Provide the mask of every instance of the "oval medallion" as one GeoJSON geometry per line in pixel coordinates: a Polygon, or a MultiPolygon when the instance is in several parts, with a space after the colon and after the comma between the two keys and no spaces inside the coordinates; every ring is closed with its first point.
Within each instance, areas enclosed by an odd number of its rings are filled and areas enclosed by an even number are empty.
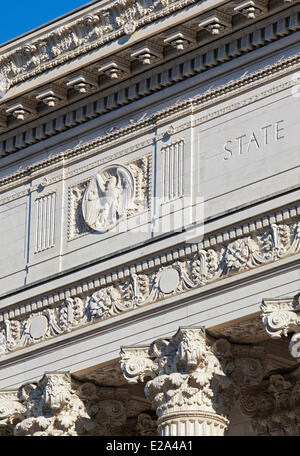
{"type": "Polygon", "coordinates": [[[160,277],[159,282],[159,286],[160,290],[164,293],[170,293],[176,289],[178,285],[179,279],[179,274],[177,270],[173,268],[171,268],[164,271],[163,271],[160,277]]]}
{"type": "Polygon", "coordinates": [[[31,320],[30,329],[30,334],[32,338],[37,339],[38,339],[44,336],[47,330],[48,326],[48,320],[45,316],[41,315],[35,317],[31,320]]]}

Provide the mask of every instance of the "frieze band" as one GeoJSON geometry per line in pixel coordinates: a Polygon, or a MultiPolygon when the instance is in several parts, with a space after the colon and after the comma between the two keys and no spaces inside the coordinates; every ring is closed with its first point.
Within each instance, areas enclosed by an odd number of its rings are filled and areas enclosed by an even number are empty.
{"type": "MultiPolygon", "coordinates": [[[[232,230],[237,236],[234,240],[229,232],[217,235],[218,242],[207,243],[209,238],[197,244],[176,249],[171,256],[167,251],[161,255],[161,263],[156,258],[145,260],[138,266],[125,266],[123,271],[112,271],[110,277],[103,276],[90,281],[85,285],[47,297],[42,297],[35,302],[2,313],[0,334],[1,342],[0,349],[2,354],[8,353],[99,321],[104,320],[192,289],[196,289],[212,282],[262,266],[296,254],[300,252],[300,221],[296,208],[290,208],[291,219],[277,223],[273,213],[258,220],[232,230]]],[[[279,211],[277,218],[282,218],[279,211]]]]}

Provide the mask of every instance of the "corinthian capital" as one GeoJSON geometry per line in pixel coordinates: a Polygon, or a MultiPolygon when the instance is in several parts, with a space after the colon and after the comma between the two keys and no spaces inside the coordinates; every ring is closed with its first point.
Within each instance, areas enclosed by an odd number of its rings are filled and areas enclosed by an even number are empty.
{"type": "Polygon", "coordinates": [[[191,328],[181,327],[173,337],[154,341],[149,347],[123,347],[121,353],[121,368],[126,379],[131,383],[146,380],[145,393],[156,409],[158,417],[158,426],[162,435],[170,435],[170,429],[176,429],[177,435],[201,435],[208,422],[213,423],[219,434],[223,433],[228,423],[228,416],[233,400],[234,393],[238,390],[237,385],[260,382],[263,376],[262,361],[255,359],[263,354],[258,349],[246,346],[236,347],[225,339],[214,341],[206,335],[204,328],[191,328]],[[190,419],[195,423],[192,430],[186,427],[190,419]]]}
{"type": "Polygon", "coordinates": [[[266,436],[293,436],[300,435],[300,416],[299,412],[300,402],[300,367],[290,374],[281,374],[272,375],[263,381],[260,385],[244,390],[240,397],[240,402],[242,413],[247,416],[252,418],[252,428],[255,434],[266,436]]]}
{"type": "Polygon", "coordinates": [[[300,361],[300,305],[299,296],[293,298],[264,300],[261,306],[262,314],[262,321],[268,334],[269,334],[271,338],[277,339],[283,336],[288,336],[288,333],[295,332],[291,339],[289,348],[292,356],[300,361]]]}
{"type": "Polygon", "coordinates": [[[90,382],[81,383],[72,379],[68,373],[64,372],[45,373],[41,380],[36,383],[22,385],[17,392],[0,392],[0,435],[7,435],[14,434],[18,436],[49,436],[94,435],[98,436],[111,435],[115,429],[123,426],[127,419],[126,406],[128,399],[128,393],[125,389],[120,390],[111,388],[101,388],[90,382]]]}

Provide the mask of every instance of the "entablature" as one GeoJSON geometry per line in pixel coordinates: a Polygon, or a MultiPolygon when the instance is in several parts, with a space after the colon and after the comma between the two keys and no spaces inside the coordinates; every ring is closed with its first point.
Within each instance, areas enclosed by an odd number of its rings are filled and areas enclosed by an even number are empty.
{"type": "MultiPolygon", "coordinates": [[[[235,32],[241,31],[255,21],[264,19],[291,7],[291,2],[272,0],[265,2],[233,2],[208,1],[200,4],[194,0],[149,1],[146,8],[137,2],[130,0],[125,10],[123,3],[114,2],[111,8],[121,16],[115,17],[107,12],[108,5],[103,6],[99,12],[90,12],[70,25],[65,24],[38,38],[37,42],[28,35],[21,39],[22,45],[16,49],[12,49],[13,43],[3,47],[11,49],[1,57],[2,64],[0,84],[3,96],[0,102],[0,126],[4,133],[17,128],[25,122],[50,114],[58,108],[80,101],[89,94],[110,89],[121,83],[145,72],[149,66],[154,69],[200,47],[201,49],[222,36],[230,36],[235,32]],[[105,22],[100,26],[99,21],[105,22]]],[[[267,33],[251,32],[251,36],[244,36],[240,47],[233,42],[231,52],[223,43],[216,59],[212,56],[216,51],[209,51],[206,57],[199,55],[198,68],[183,69],[183,75],[177,74],[176,81],[215,65],[214,61],[225,62],[228,58],[239,55],[276,39],[298,29],[297,11],[287,25],[285,18],[277,26],[271,22],[267,33]]],[[[119,95],[117,105],[127,104],[126,93],[119,95]]],[[[102,110],[96,112],[106,112],[114,107],[104,102],[102,110]]],[[[25,143],[19,138],[15,144],[17,150],[24,147],[25,143]]],[[[76,119],[68,119],[69,128],[76,124],[76,119]]],[[[133,100],[145,95],[142,91],[131,98],[133,100]]],[[[87,117],[92,118],[95,114],[93,108],[87,117]]],[[[157,90],[158,81],[149,92],[157,90]]],[[[43,135],[48,137],[49,124],[43,135]]],[[[162,82],[163,87],[172,82],[162,82]]],[[[79,123],[85,120],[80,116],[79,123]]],[[[111,104],[111,96],[107,102],[111,104]]]]}

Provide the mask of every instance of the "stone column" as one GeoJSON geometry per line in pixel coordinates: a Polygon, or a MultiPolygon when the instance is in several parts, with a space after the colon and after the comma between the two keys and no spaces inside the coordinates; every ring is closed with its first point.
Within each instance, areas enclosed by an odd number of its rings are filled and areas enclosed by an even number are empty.
{"type": "Polygon", "coordinates": [[[191,436],[195,435],[220,436],[224,434],[229,422],[228,417],[235,395],[241,384],[260,382],[263,375],[263,369],[260,361],[248,356],[264,356],[259,348],[246,346],[236,347],[224,339],[214,341],[207,336],[203,328],[180,328],[171,339],[161,339],[154,341],[149,347],[121,347],[121,367],[124,375],[128,382],[133,383],[140,381],[146,381],[145,391],[146,397],[152,401],[158,416],[158,431],[161,436],[191,436]]]}
{"type": "Polygon", "coordinates": [[[268,334],[271,338],[276,339],[287,335],[292,332],[294,333],[291,338],[289,347],[291,356],[295,358],[300,363],[300,297],[299,295],[292,298],[276,299],[265,299],[261,305],[262,315],[262,321],[268,334]]]}

